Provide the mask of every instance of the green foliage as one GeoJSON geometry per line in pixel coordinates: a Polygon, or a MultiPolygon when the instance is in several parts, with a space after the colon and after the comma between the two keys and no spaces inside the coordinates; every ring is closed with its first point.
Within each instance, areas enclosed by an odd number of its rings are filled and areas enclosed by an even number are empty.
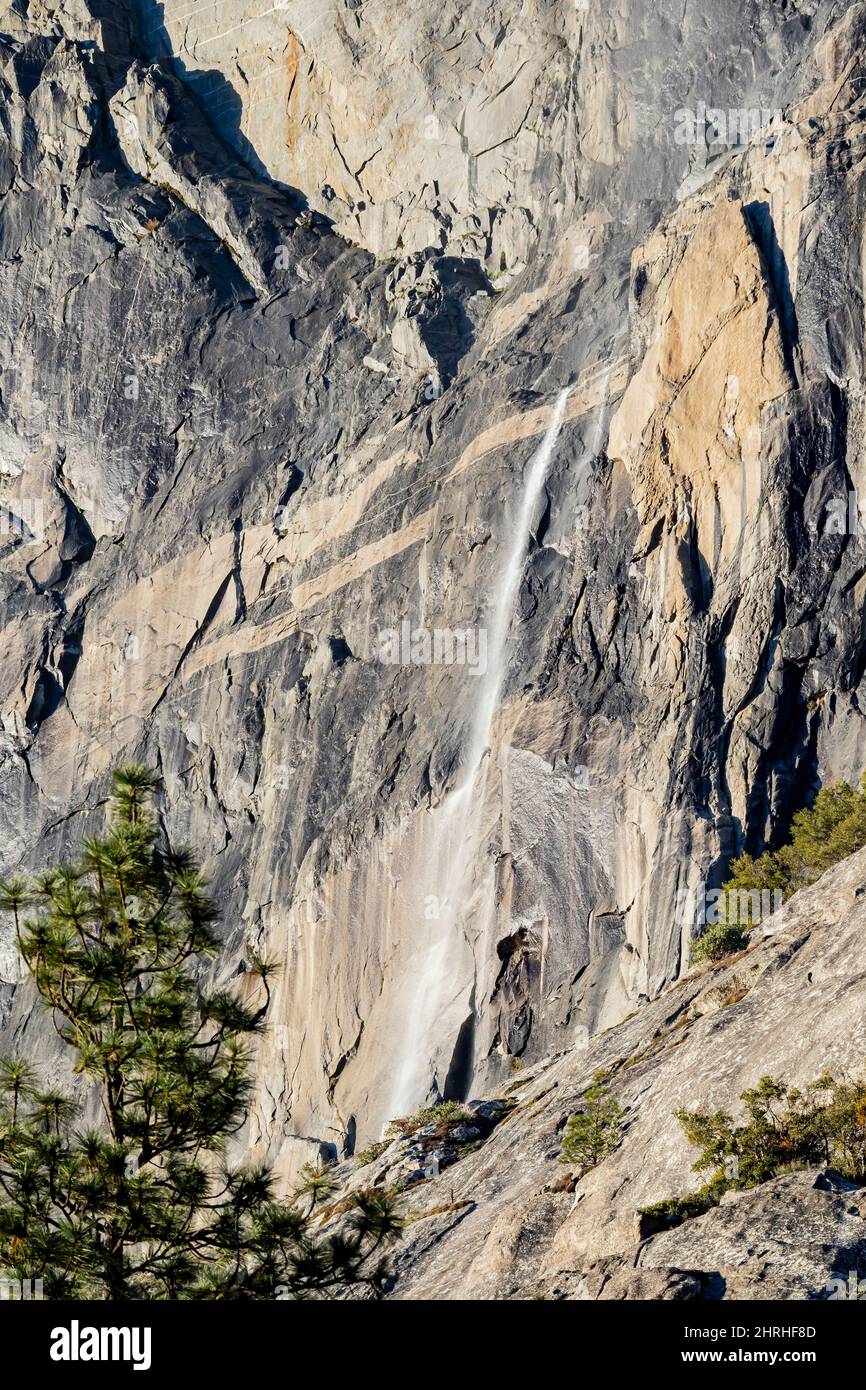
{"type": "Polygon", "coordinates": [[[388,1141],[384,1141],[374,1144],[355,1155],[355,1163],[357,1167],[362,1167],[376,1160],[389,1146],[388,1141]]]}
{"type": "Polygon", "coordinates": [[[733,862],[724,889],[726,902],[737,904],[737,911],[724,913],[727,921],[712,923],[692,945],[691,961],[696,964],[719,960],[747,946],[747,930],[761,919],[761,895],[780,893],[785,898],[814,882],[831,867],[866,844],[866,777],[866,773],[857,791],[844,781],[819,790],[812,807],[801,810],[794,816],[789,843],[775,851],[769,851],[756,858],[745,853],[733,862]]]}
{"type": "Polygon", "coordinates": [[[330,1174],[307,1169],[288,1203],[275,1200],[272,1176],[263,1166],[233,1166],[226,1147],[244,1123],[250,1092],[248,1043],[264,1026],[273,964],[259,960],[244,977],[246,1002],[222,989],[203,994],[196,979],[196,964],[216,954],[215,909],[191,851],[161,849],[149,803],[157,784],[154,775],[135,765],[116,772],[108,833],[82,842],[80,863],[51,868],[33,883],[17,880],[0,886],[0,907],[11,913],[22,958],[63,1042],[74,1052],[76,1072],[101,1098],[103,1127],[85,1128],[82,1103],[54,1089],[40,1089],[32,1069],[20,1060],[0,1062],[0,1267],[7,1278],[41,1278],[50,1299],[271,1299],[278,1284],[298,1298],[363,1279],[377,1285],[385,1276],[382,1250],[397,1229],[390,1201],[376,1194],[356,1193],[344,1226],[331,1236],[313,1236],[310,1217],[334,1189],[330,1174]]]}
{"type": "Polygon", "coordinates": [[[691,964],[700,964],[719,961],[745,948],[748,943],[748,935],[738,926],[731,926],[721,923],[716,923],[707,927],[700,937],[696,939],[692,945],[690,957],[691,964]]]}
{"type": "Polygon", "coordinates": [[[411,1134],[430,1123],[439,1126],[451,1126],[457,1124],[466,1124],[473,1121],[472,1113],[459,1103],[454,1101],[446,1101],[431,1107],[423,1109],[411,1116],[395,1119],[390,1122],[385,1132],[388,1139],[411,1134]]]}
{"type": "Polygon", "coordinates": [[[765,853],[757,859],[745,854],[733,863],[727,887],[734,890],[780,889],[786,896],[817,880],[827,869],[866,844],[866,778],[859,791],[842,781],[819,791],[811,808],[800,810],[793,819],[790,842],[778,850],[765,853]]]}
{"type": "Polygon", "coordinates": [[[693,1171],[712,1173],[704,1187],[682,1199],[671,1199],[640,1210],[642,1214],[674,1223],[715,1206],[725,1191],[755,1187],[793,1169],[814,1166],[831,1166],[856,1182],[866,1182],[866,1080],[835,1080],[825,1073],[802,1091],[766,1076],[740,1096],[746,1107],[746,1122],[736,1125],[727,1111],[680,1110],[675,1113],[689,1142],[700,1151],[693,1171]]]}
{"type": "Polygon", "coordinates": [[[561,1161],[587,1168],[594,1167],[617,1148],[620,1142],[624,1112],[602,1082],[598,1081],[588,1087],[583,1096],[583,1109],[569,1118],[563,1137],[561,1161]]]}
{"type": "Polygon", "coordinates": [[[729,1189],[730,1183],[726,1180],[709,1182],[693,1193],[683,1198],[671,1198],[639,1209],[639,1214],[650,1218],[661,1227],[673,1227],[692,1217],[704,1214],[719,1202],[723,1193],[729,1189]]]}

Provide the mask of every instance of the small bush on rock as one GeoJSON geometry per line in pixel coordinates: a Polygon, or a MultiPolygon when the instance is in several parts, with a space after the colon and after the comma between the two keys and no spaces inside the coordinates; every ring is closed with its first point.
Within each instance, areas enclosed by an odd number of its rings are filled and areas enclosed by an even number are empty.
{"type": "Polygon", "coordinates": [[[756,1086],[741,1093],[746,1109],[746,1122],[736,1125],[727,1111],[680,1110],[675,1113],[689,1142],[701,1151],[693,1167],[695,1172],[711,1172],[711,1178],[698,1191],[680,1199],[674,1198],[640,1209],[640,1214],[674,1224],[715,1207],[725,1192],[755,1187],[789,1171],[812,1166],[830,1166],[855,1182],[866,1183],[866,1080],[836,1080],[825,1073],[802,1091],[765,1075],[756,1086]]]}
{"type": "Polygon", "coordinates": [[[830,868],[866,844],[866,777],[865,773],[859,790],[843,781],[819,790],[811,807],[803,809],[794,816],[789,843],[774,851],[768,851],[757,858],[745,853],[731,863],[729,877],[723,888],[724,901],[737,904],[736,920],[712,923],[692,945],[691,964],[715,962],[746,947],[748,930],[760,920],[760,911],[751,905],[763,903],[762,895],[781,893],[784,899],[815,882],[830,868]]]}
{"type": "Polygon", "coordinates": [[[404,1135],[411,1135],[427,1125],[445,1126],[468,1123],[472,1118],[472,1113],[456,1101],[445,1101],[435,1106],[423,1109],[411,1116],[394,1119],[387,1125],[386,1138],[392,1139],[404,1135]]]}
{"type": "Polygon", "coordinates": [[[384,1141],[374,1144],[355,1155],[355,1163],[357,1167],[362,1167],[376,1160],[388,1147],[388,1141],[384,1141]]]}
{"type": "Polygon", "coordinates": [[[745,949],[748,943],[748,935],[738,926],[716,923],[709,926],[692,945],[690,957],[691,965],[716,962],[745,949]]]}

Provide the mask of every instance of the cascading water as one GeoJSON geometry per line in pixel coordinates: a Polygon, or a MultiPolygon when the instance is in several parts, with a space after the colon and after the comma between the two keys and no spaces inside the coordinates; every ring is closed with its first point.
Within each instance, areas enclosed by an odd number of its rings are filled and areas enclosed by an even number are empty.
{"type": "Polygon", "coordinates": [[[436,1042],[441,1039],[441,1021],[466,985],[466,971],[460,959],[465,945],[461,922],[470,873],[476,851],[488,749],[509,666],[509,632],[520,589],[532,524],[563,423],[570,387],[559,391],[544,437],[529,463],[520,504],[488,624],[487,669],[478,681],[459,780],[432,816],[422,861],[415,869],[415,902],[439,901],[447,883],[447,899],[442,909],[431,916],[409,977],[414,981],[405,998],[402,1033],[405,1040],[394,1082],[390,1106],[391,1115],[405,1115],[428,1095],[433,1073],[436,1042]]]}

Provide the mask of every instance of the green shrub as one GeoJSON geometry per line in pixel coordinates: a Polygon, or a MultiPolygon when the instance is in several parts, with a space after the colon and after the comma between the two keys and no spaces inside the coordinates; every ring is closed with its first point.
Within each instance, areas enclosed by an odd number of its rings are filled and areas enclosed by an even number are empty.
{"type": "Polygon", "coordinates": [[[395,1119],[390,1122],[386,1130],[386,1138],[392,1139],[404,1135],[409,1135],[429,1124],[443,1125],[444,1126],[470,1123],[473,1119],[472,1113],[461,1104],[454,1101],[445,1101],[435,1106],[423,1109],[410,1116],[395,1119]]]}
{"type": "Polygon", "coordinates": [[[704,1214],[719,1203],[721,1196],[733,1185],[727,1178],[711,1180],[696,1191],[682,1198],[671,1198],[639,1209],[639,1214],[651,1218],[661,1226],[676,1227],[685,1220],[704,1214]]]}
{"type": "Polygon", "coordinates": [[[700,1190],[683,1198],[672,1198],[642,1209],[640,1214],[675,1223],[716,1206],[724,1192],[754,1187],[794,1169],[815,1166],[831,1166],[855,1182],[866,1182],[866,1080],[835,1080],[825,1073],[802,1091],[764,1075],[756,1087],[741,1093],[746,1109],[746,1122],[736,1125],[727,1111],[680,1110],[675,1113],[689,1142],[700,1151],[693,1170],[712,1174],[700,1190]]]}
{"type": "Polygon", "coordinates": [[[731,864],[731,872],[727,887],[731,889],[781,889],[787,896],[814,882],[828,869],[866,844],[866,773],[859,790],[842,781],[821,789],[810,808],[803,809],[794,816],[789,843],[776,851],[770,851],[755,859],[745,854],[731,864]]]}
{"type": "Polygon", "coordinates": [[[376,1160],[389,1146],[388,1141],[383,1141],[374,1144],[355,1155],[355,1163],[357,1167],[362,1167],[376,1160]]]}
{"type": "Polygon", "coordinates": [[[745,853],[733,861],[723,891],[726,901],[738,904],[734,922],[730,912],[721,914],[727,919],[710,925],[692,945],[691,963],[696,964],[719,960],[747,946],[747,930],[759,922],[763,907],[760,895],[781,893],[785,898],[816,881],[830,868],[866,844],[866,777],[865,773],[859,790],[842,781],[820,789],[811,807],[799,811],[793,818],[789,843],[774,851],[768,851],[757,858],[745,853]]]}
{"type": "Polygon", "coordinates": [[[561,1160],[566,1163],[577,1164],[585,1168],[594,1167],[617,1148],[620,1142],[624,1112],[602,1083],[595,1082],[583,1094],[583,1109],[569,1118],[563,1137],[561,1160]]]}
{"type": "Polygon", "coordinates": [[[747,933],[738,926],[729,926],[723,923],[717,923],[707,927],[705,931],[692,944],[689,962],[693,965],[719,961],[745,948],[748,943],[747,933]]]}

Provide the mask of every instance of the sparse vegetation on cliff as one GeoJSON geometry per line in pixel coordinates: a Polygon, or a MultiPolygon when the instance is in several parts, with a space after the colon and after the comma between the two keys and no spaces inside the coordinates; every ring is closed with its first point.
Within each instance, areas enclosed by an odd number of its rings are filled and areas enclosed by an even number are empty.
{"type": "Polygon", "coordinates": [[[718,920],[710,924],[692,946],[691,961],[696,964],[718,961],[748,945],[748,930],[762,919],[763,905],[775,893],[787,898],[800,889],[813,883],[830,868],[866,844],[866,777],[865,773],[859,790],[842,781],[820,789],[811,807],[799,811],[793,818],[790,841],[780,848],[755,857],[745,854],[733,861],[721,902],[737,904],[735,914],[720,912],[718,920]]]}
{"type": "Polygon", "coordinates": [[[390,1138],[412,1134],[428,1125],[442,1127],[444,1133],[454,1125],[465,1125],[471,1122],[473,1118],[472,1113],[457,1101],[445,1101],[417,1112],[413,1115],[392,1120],[387,1127],[386,1136],[390,1138]]]}
{"type": "Polygon", "coordinates": [[[691,965],[711,963],[725,959],[746,947],[748,943],[748,933],[738,926],[724,923],[712,923],[692,945],[690,960],[691,965]]]}
{"type": "Polygon", "coordinates": [[[384,1153],[388,1146],[388,1141],[380,1141],[357,1153],[354,1157],[356,1167],[363,1167],[373,1162],[384,1153]]]}
{"type": "Polygon", "coordinates": [[[828,1165],[856,1182],[866,1182],[866,1080],[834,1079],[825,1073],[802,1091],[765,1075],[756,1087],[741,1093],[747,1115],[745,1122],[736,1125],[727,1111],[679,1110],[674,1113],[690,1143],[700,1150],[694,1172],[712,1172],[708,1181],[697,1191],[682,1198],[671,1198],[641,1209],[641,1214],[676,1225],[715,1206],[726,1191],[755,1187],[794,1169],[828,1165]]]}
{"type": "Polygon", "coordinates": [[[811,807],[798,812],[793,819],[789,844],[755,858],[746,854],[734,861],[726,888],[733,891],[781,890],[786,897],[816,881],[824,872],[866,844],[866,774],[859,789],[843,781],[821,788],[811,807]]]}

